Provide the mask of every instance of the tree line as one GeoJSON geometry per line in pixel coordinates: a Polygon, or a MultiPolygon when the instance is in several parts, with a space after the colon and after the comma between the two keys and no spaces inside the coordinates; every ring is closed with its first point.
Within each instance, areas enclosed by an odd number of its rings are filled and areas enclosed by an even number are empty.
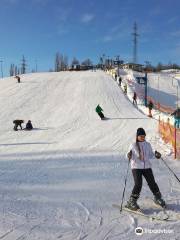
{"type": "MultiPolygon", "coordinates": [[[[73,66],[93,66],[93,63],[90,58],[88,58],[80,62],[76,57],[73,58],[70,63],[68,58],[67,55],[64,55],[58,52],[55,55],[54,63],[54,67],[49,69],[50,72],[55,72],[64,71],[68,70],[73,69],[73,66]]],[[[175,69],[179,69],[180,71],[180,65],[173,63],[169,62],[168,64],[164,64],[160,62],[156,65],[152,65],[150,62],[146,61],[143,68],[145,70],[153,72],[158,72],[162,70],[175,69]]],[[[14,64],[12,64],[11,63],[9,72],[10,76],[13,76],[27,73],[27,69],[28,65],[26,59],[23,54],[21,61],[20,67],[14,64]]],[[[114,60],[108,57],[107,59],[102,57],[100,57],[99,61],[96,65],[97,68],[112,68],[116,66],[117,66],[117,61],[119,62],[118,64],[120,68],[123,61],[119,59],[120,58],[114,60]]],[[[36,68],[31,70],[31,72],[37,72],[37,62],[36,64],[36,68]]]]}
{"type": "MultiPolygon", "coordinates": [[[[54,68],[50,68],[49,71],[50,72],[56,72],[69,70],[72,66],[76,65],[89,66],[93,65],[93,62],[88,58],[80,62],[76,57],[73,58],[70,64],[66,55],[60,54],[58,51],[55,55],[54,64],[54,68]]],[[[27,68],[28,66],[27,61],[24,55],[23,54],[21,61],[20,67],[19,67],[15,64],[14,63],[10,65],[9,73],[11,77],[16,75],[23,74],[27,73],[27,68]]],[[[31,72],[37,72],[37,63],[36,65],[36,69],[32,69],[31,72]]]]}
{"type": "Polygon", "coordinates": [[[160,62],[156,65],[155,66],[151,64],[148,62],[146,62],[145,68],[146,70],[154,72],[158,72],[164,70],[175,69],[180,70],[180,65],[177,65],[179,64],[169,62],[168,64],[164,64],[160,62]]]}

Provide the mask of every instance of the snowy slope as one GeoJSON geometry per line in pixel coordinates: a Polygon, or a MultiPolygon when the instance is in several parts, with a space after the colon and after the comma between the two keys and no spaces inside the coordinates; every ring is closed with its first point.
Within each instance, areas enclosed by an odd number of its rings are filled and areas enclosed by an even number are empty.
{"type": "MultiPolygon", "coordinates": [[[[0,120],[1,127],[0,142],[0,190],[0,239],[30,239],[34,240],[39,239],[84,240],[104,240],[110,239],[114,240],[140,238],[134,234],[134,227],[172,229],[171,235],[163,234],[163,239],[178,239],[180,222],[176,216],[180,209],[179,204],[179,186],[162,162],[154,159],[154,171],[156,179],[167,202],[176,212],[170,211],[174,220],[168,223],[154,222],[125,213],[120,214],[116,209],[112,208],[112,204],[120,202],[122,194],[127,164],[125,155],[130,144],[135,137],[137,127],[145,127],[147,134],[147,139],[152,143],[154,148],[162,152],[169,165],[180,177],[180,169],[179,162],[173,162],[168,154],[170,150],[169,146],[165,146],[158,136],[156,120],[147,118],[144,114],[137,110],[122,93],[120,89],[111,77],[100,71],[94,72],[84,72],[41,73],[22,75],[22,83],[18,84],[14,78],[3,79],[0,83],[0,107],[1,111],[0,120]],[[14,132],[12,120],[17,119],[31,120],[35,128],[32,132],[22,131],[14,132]],[[101,122],[94,110],[97,104],[101,105],[108,120],[101,122]]],[[[152,213],[156,210],[151,203],[152,196],[145,182],[139,204],[147,208],[147,213],[152,213]]],[[[132,189],[132,178],[129,172],[126,196],[126,201],[132,189]]],[[[162,234],[146,234],[144,239],[162,239],[162,234]]]]}

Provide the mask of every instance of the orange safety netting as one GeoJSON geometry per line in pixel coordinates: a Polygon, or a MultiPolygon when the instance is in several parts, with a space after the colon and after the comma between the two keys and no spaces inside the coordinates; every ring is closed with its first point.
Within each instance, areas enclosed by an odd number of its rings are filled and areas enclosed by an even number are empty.
{"type": "Polygon", "coordinates": [[[160,133],[162,138],[166,143],[170,143],[173,147],[174,151],[174,154],[175,158],[180,159],[180,129],[177,129],[171,125],[170,124],[169,122],[165,122],[161,120],[159,120],[159,133],[160,133]]]}
{"type": "Polygon", "coordinates": [[[179,159],[180,159],[180,129],[176,129],[176,158],[179,159]]]}

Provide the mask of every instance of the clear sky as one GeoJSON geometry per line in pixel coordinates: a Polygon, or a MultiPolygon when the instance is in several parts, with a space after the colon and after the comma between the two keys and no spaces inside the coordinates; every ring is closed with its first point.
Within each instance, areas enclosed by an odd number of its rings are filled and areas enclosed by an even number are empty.
{"type": "Polygon", "coordinates": [[[180,0],[77,0],[0,0],[0,60],[3,59],[3,66],[4,74],[7,75],[11,62],[19,66],[23,55],[27,58],[28,71],[31,71],[35,66],[37,60],[38,70],[42,71],[54,68],[54,58],[57,51],[68,56],[69,62],[74,56],[81,61],[89,57],[96,63],[102,54],[113,57],[119,54],[124,61],[132,61],[133,49],[132,35],[134,22],[137,21],[139,37],[138,40],[138,62],[143,64],[145,61],[149,61],[153,64],[160,62],[164,63],[173,62],[180,64],[180,0]]]}

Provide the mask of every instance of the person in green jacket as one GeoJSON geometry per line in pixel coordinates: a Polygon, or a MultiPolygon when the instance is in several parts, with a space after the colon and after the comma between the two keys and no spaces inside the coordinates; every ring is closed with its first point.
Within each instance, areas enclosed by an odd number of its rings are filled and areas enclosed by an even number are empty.
{"type": "Polygon", "coordinates": [[[99,104],[98,104],[95,110],[96,110],[97,113],[100,117],[102,121],[105,117],[103,113],[102,114],[103,109],[101,108],[99,104]]]}

